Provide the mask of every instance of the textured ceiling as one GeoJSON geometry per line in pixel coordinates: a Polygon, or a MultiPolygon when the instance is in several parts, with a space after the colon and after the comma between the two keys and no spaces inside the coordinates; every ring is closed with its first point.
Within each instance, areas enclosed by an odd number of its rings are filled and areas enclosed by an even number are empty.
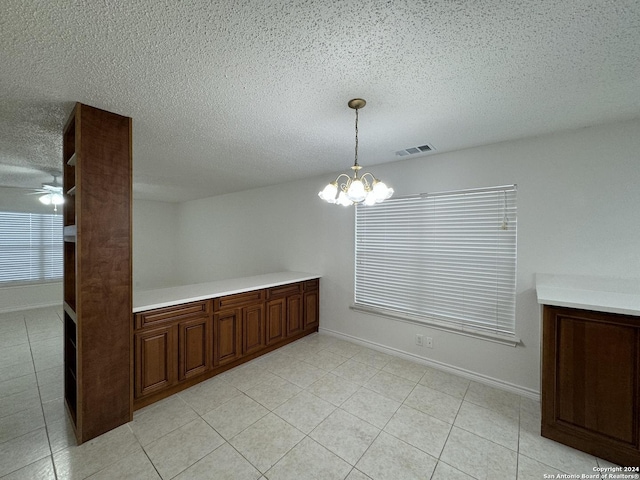
{"type": "Polygon", "coordinates": [[[360,163],[366,166],[398,160],[395,150],[429,143],[442,152],[555,131],[640,117],[640,3],[636,0],[543,0],[475,1],[361,0],[157,1],[3,0],[0,21],[0,186],[38,186],[61,168],[61,130],[75,100],[134,118],[134,197],[141,199],[183,201],[292,180],[315,174],[334,175],[352,164],[354,113],[345,105],[350,98],[361,96],[369,102],[360,115],[360,163]]]}

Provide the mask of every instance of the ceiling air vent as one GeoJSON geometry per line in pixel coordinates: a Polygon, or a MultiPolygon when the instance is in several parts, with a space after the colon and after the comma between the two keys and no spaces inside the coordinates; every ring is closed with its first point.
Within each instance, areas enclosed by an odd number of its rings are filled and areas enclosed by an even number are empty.
{"type": "Polygon", "coordinates": [[[432,145],[426,144],[419,146],[415,147],[411,147],[401,150],[394,152],[398,156],[405,156],[424,153],[428,153],[436,150],[432,145]]]}

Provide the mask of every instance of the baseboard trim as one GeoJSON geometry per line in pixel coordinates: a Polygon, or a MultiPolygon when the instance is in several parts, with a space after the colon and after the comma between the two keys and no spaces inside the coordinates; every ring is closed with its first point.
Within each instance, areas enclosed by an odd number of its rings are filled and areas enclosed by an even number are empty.
{"type": "Polygon", "coordinates": [[[25,305],[9,307],[4,309],[0,308],[0,314],[18,312],[32,310],[42,308],[62,306],[60,302],[56,301],[57,302],[51,302],[25,305]]]}
{"type": "Polygon", "coordinates": [[[540,392],[468,370],[426,358],[397,349],[373,342],[340,332],[320,327],[319,332],[333,337],[343,339],[362,346],[411,361],[449,373],[463,377],[476,382],[517,394],[536,401],[540,401],[540,392]]]}

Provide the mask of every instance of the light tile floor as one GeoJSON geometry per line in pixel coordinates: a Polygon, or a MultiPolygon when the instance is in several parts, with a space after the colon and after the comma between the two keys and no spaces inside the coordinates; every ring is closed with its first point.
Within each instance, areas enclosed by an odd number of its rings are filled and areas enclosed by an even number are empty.
{"type": "Polygon", "coordinates": [[[462,479],[543,479],[545,474],[592,474],[594,467],[612,464],[540,437],[540,406],[538,402],[325,335],[314,334],[134,413],[134,421],[77,447],[63,407],[61,308],[45,308],[0,315],[0,479],[181,479],[346,479],[350,480],[409,479],[453,480],[462,479]]]}

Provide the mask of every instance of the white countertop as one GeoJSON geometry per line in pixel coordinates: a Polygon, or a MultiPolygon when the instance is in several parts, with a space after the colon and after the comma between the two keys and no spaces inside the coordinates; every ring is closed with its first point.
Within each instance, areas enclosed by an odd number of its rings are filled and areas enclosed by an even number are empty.
{"type": "Polygon", "coordinates": [[[275,273],[231,279],[220,280],[211,282],[141,291],[133,291],[133,313],[196,301],[214,298],[287,284],[320,278],[320,275],[300,272],[279,272],[275,273]]]}
{"type": "Polygon", "coordinates": [[[605,312],[640,316],[640,279],[623,279],[604,277],[543,274],[536,274],[536,291],[539,304],[560,306],[605,312]]]}

